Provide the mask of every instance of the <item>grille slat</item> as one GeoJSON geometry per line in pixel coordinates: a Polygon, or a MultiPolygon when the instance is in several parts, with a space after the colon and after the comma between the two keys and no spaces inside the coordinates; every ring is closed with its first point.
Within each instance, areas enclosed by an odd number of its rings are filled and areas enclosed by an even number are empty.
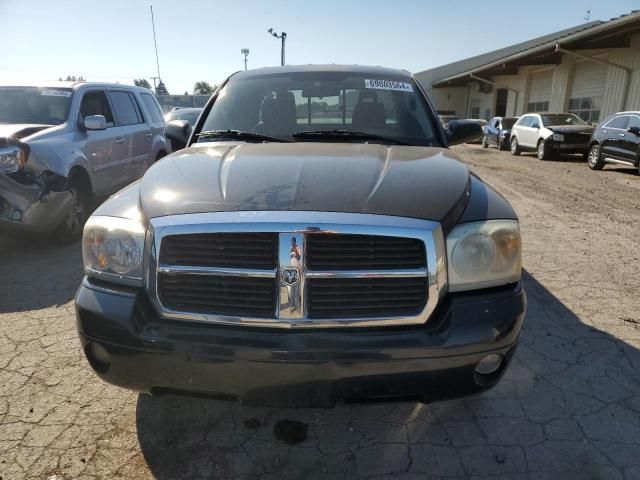
{"type": "Polygon", "coordinates": [[[307,266],[309,270],[390,269],[406,269],[426,267],[426,256],[423,242],[418,239],[369,235],[309,234],[306,239],[307,257],[307,266]]]}
{"type": "Polygon", "coordinates": [[[427,297],[427,278],[402,278],[334,279],[309,279],[307,283],[309,318],[317,318],[378,317],[388,315],[415,315],[421,312],[425,305],[427,297]]]}
{"type": "Polygon", "coordinates": [[[158,279],[158,290],[159,296],[164,306],[173,310],[199,313],[240,316],[250,316],[264,318],[273,318],[275,314],[276,286],[275,279],[229,277],[216,275],[167,274],[160,273],[158,279]],[[249,288],[253,293],[247,294],[249,288]]]}
{"type": "Polygon", "coordinates": [[[161,247],[160,260],[162,264],[170,265],[241,268],[275,268],[277,264],[277,249],[278,235],[274,233],[199,233],[195,234],[170,235],[163,238],[161,247]]]}

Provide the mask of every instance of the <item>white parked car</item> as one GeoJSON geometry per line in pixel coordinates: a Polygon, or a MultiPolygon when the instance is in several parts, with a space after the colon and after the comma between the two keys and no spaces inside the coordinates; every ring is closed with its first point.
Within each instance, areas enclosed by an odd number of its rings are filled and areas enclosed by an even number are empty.
{"type": "Polygon", "coordinates": [[[165,124],[160,107],[151,92],[145,88],[113,84],[57,82],[42,86],[0,86],[0,231],[54,232],[54,237],[69,242],[79,238],[93,198],[106,197],[139,178],[152,163],[170,152],[164,133],[165,124]]]}
{"type": "Polygon", "coordinates": [[[570,113],[532,113],[521,116],[511,129],[510,150],[513,155],[518,155],[525,150],[536,151],[538,159],[545,160],[560,153],[573,154],[578,153],[586,156],[591,135],[594,129],[577,116],[570,113]]]}

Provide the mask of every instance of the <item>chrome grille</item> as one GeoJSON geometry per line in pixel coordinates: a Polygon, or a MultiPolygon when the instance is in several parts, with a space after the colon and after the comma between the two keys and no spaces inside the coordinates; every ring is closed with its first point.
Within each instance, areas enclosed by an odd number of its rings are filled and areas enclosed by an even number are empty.
{"type": "Polygon", "coordinates": [[[219,323],[291,328],[396,325],[424,323],[435,308],[445,286],[444,242],[439,224],[421,220],[369,215],[307,212],[225,212],[156,218],[151,221],[152,260],[149,264],[148,283],[151,296],[163,316],[168,318],[219,323]]]}

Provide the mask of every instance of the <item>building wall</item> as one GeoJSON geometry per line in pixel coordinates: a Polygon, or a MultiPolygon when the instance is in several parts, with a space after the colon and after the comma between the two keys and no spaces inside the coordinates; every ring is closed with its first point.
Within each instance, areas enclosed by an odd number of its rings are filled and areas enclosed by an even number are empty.
{"type": "MultiPolygon", "coordinates": [[[[582,50],[577,53],[623,66],[631,70],[630,76],[625,70],[618,67],[579,59],[572,55],[564,54],[560,65],[548,66],[531,66],[521,67],[517,75],[499,76],[489,79],[494,82],[510,89],[507,104],[507,115],[520,115],[526,112],[529,101],[544,97],[549,99],[549,111],[567,111],[572,94],[579,96],[602,95],[602,104],[600,108],[600,120],[613,113],[623,110],[640,110],[640,34],[631,37],[631,47],[623,49],[582,50]],[[541,77],[546,69],[551,77],[547,87],[548,91],[545,96],[537,89],[534,76],[541,77]]],[[[477,83],[470,83],[465,87],[431,88],[430,84],[425,86],[437,110],[451,110],[461,117],[471,117],[471,105],[480,105],[480,117],[484,119],[487,108],[494,116],[496,87],[489,93],[482,93],[478,91],[477,83]]]]}
{"type": "Polygon", "coordinates": [[[441,88],[433,88],[427,89],[427,94],[429,95],[437,110],[444,111],[453,111],[457,115],[462,117],[466,116],[467,102],[468,102],[469,86],[457,87],[443,89],[441,88]]]}

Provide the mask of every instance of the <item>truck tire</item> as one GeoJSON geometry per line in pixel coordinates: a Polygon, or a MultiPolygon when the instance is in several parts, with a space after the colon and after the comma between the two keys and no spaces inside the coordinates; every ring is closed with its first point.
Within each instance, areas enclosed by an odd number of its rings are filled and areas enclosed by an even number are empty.
{"type": "Polygon", "coordinates": [[[81,239],[84,225],[88,216],[90,197],[88,185],[84,184],[80,181],[72,181],[67,189],[73,198],[73,204],[69,211],[63,220],[53,233],[53,239],[56,243],[63,244],[71,244],[81,239]]]}

